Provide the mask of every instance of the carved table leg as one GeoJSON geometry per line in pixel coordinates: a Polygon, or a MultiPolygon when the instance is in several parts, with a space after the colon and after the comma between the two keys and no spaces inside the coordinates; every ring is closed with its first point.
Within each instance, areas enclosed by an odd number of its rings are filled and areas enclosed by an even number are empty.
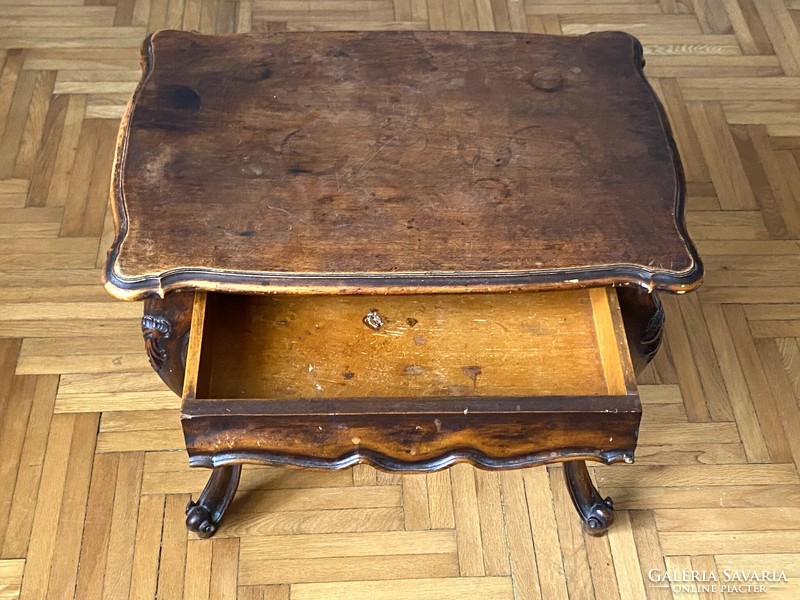
{"type": "Polygon", "coordinates": [[[187,350],[192,310],[193,292],[169,293],[164,299],[149,298],[144,301],[144,314],[141,325],[146,349],[151,365],[161,378],[178,396],[182,395],[187,350]]]}
{"type": "Polygon", "coordinates": [[[635,372],[639,374],[654,357],[660,345],[665,319],[663,308],[656,292],[649,293],[643,289],[630,287],[618,287],[617,293],[629,348],[635,372]]]}
{"type": "Polygon", "coordinates": [[[613,504],[610,497],[603,499],[593,484],[584,461],[578,460],[563,463],[566,484],[572,501],[582,520],[585,531],[591,535],[598,536],[602,535],[613,522],[613,504]]]}
{"type": "Polygon", "coordinates": [[[186,525],[189,530],[196,532],[200,538],[209,538],[216,532],[217,526],[234,496],[238,487],[241,471],[241,465],[231,465],[214,468],[207,483],[196,503],[190,500],[186,508],[186,525]]]}

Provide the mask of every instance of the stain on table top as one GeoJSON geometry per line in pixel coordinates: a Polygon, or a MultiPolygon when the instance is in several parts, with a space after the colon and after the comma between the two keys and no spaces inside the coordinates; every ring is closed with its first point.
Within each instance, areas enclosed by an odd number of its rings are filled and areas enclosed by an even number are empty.
{"type": "Polygon", "coordinates": [[[149,37],[144,46],[144,75],[123,122],[115,167],[114,202],[117,231],[105,275],[110,293],[128,300],[188,288],[250,293],[382,293],[550,289],[588,285],[638,285],[674,291],[690,290],[699,283],[703,268],[683,228],[683,175],[665,116],[642,71],[641,45],[626,33],[605,33],[576,37],[477,32],[321,32],[211,36],[163,30],[149,37]]]}

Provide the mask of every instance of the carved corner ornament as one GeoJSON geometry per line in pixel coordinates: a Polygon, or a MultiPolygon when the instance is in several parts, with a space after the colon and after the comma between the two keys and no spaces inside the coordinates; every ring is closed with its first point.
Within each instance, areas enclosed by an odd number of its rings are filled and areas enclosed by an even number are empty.
{"type": "Polygon", "coordinates": [[[171,327],[170,322],[165,318],[160,316],[146,315],[142,318],[141,326],[147,354],[152,367],[158,371],[165,366],[168,356],[164,341],[170,337],[171,331],[171,327]]]}

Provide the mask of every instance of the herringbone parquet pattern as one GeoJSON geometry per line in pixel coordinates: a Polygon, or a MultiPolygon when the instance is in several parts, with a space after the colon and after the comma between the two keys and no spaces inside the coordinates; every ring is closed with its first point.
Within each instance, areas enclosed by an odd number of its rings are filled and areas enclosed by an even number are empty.
{"type": "Polygon", "coordinates": [[[265,600],[529,598],[719,598],[719,593],[677,594],[648,580],[649,570],[783,570],[789,581],[758,597],[800,598],[800,6],[797,0],[92,0],[0,0],[0,598],[233,598],[265,600]],[[688,177],[688,224],[707,266],[707,281],[698,294],[665,299],[669,318],[664,348],[640,381],[644,416],[636,465],[594,468],[600,490],[615,498],[617,522],[604,539],[583,536],[556,467],[490,474],[464,466],[428,476],[395,477],[365,467],[333,474],[246,468],[242,489],[219,535],[209,542],[186,535],[182,508],[203,486],[207,472],[187,469],[175,398],[148,366],[139,331],[140,305],[110,300],[99,285],[99,272],[112,228],[106,201],[118,118],[139,76],[138,46],[146,33],[161,27],[212,32],[405,28],[510,30],[562,34],[619,28],[637,35],[645,46],[648,72],[669,113],[688,177]]]}

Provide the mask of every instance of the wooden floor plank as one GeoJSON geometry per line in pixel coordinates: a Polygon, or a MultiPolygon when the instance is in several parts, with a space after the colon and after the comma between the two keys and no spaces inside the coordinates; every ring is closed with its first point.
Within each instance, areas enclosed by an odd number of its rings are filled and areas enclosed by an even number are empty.
{"type": "Polygon", "coordinates": [[[784,3],[780,0],[767,0],[755,4],[762,23],[769,37],[776,54],[786,75],[791,76],[800,76],[800,50],[798,46],[800,42],[800,36],[792,23],[791,17],[784,3]]]}
{"type": "Polygon", "coordinates": [[[710,421],[710,416],[697,367],[693,355],[686,327],[677,304],[673,298],[664,298],[665,310],[671,313],[671,317],[668,321],[665,330],[665,335],[670,348],[673,352],[674,362],[687,415],[690,421],[701,422],[710,421]]]}
{"type": "Polygon", "coordinates": [[[28,417],[24,441],[13,486],[13,493],[8,510],[8,520],[5,528],[0,557],[23,557],[27,555],[35,511],[30,510],[39,494],[44,457],[48,441],[55,398],[59,378],[52,376],[37,376],[31,403],[31,410],[28,417]]]}
{"type": "Polygon", "coordinates": [[[159,564],[159,557],[165,507],[165,500],[164,496],[151,495],[153,496],[142,496],[140,500],[136,534],[134,541],[134,551],[132,563],[132,573],[130,597],[136,599],[156,598],[159,564]]]}
{"type": "Polygon", "coordinates": [[[744,484],[733,489],[723,485],[692,485],[687,487],[677,486],[667,490],[663,487],[653,486],[631,487],[623,487],[603,486],[603,491],[614,499],[617,506],[631,510],[649,510],[663,508],[681,509],[690,506],[694,508],[737,507],[779,507],[790,506],[800,499],[800,485],[795,484],[781,485],[748,485],[744,484]]]}
{"type": "Polygon", "coordinates": [[[10,103],[4,128],[0,137],[0,178],[10,178],[13,174],[14,168],[21,144],[23,142],[24,126],[34,94],[38,77],[38,73],[30,71],[23,71],[16,77],[14,92],[10,103]]]}
{"type": "Polygon", "coordinates": [[[760,427],[740,364],[737,359],[735,345],[721,305],[715,304],[708,304],[703,307],[703,312],[723,379],[725,383],[732,411],[735,417],[744,448],[749,460],[755,462],[763,462],[768,460],[768,451],[764,435],[760,427]]]}
{"type": "Polygon", "coordinates": [[[596,598],[601,599],[621,599],[621,587],[619,583],[609,541],[608,536],[594,537],[584,533],[584,539],[587,551],[588,561],[596,598]]]}
{"type": "Polygon", "coordinates": [[[112,520],[108,517],[112,514],[119,461],[119,456],[112,454],[100,454],[95,456],[81,547],[80,564],[76,587],[76,595],[87,599],[102,598],[103,586],[107,562],[110,553],[109,542],[112,520]]]}
{"type": "Polygon", "coordinates": [[[662,101],[668,113],[686,171],[686,177],[689,182],[711,181],[706,162],[682,94],[680,86],[677,80],[673,78],[664,78],[659,80],[662,101]]]}
{"type": "Polygon", "coordinates": [[[59,139],[54,162],[44,205],[51,206],[64,206],[67,200],[69,187],[72,176],[72,170],[76,157],[79,143],[83,128],[83,121],[86,109],[86,97],[82,95],[70,95],[68,104],[64,118],[63,128],[59,139]]]}
{"type": "Polygon", "coordinates": [[[549,476],[547,469],[528,469],[523,472],[523,478],[527,501],[530,523],[536,551],[537,567],[547,573],[547,577],[540,579],[543,598],[567,598],[567,590],[557,526],[553,509],[553,498],[550,487],[549,476]]]}
{"type": "Polygon", "coordinates": [[[563,483],[563,470],[561,466],[554,466],[549,468],[549,480],[557,526],[557,532],[560,548],[568,596],[572,598],[604,598],[602,591],[597,595],[593,585],[583,531],[579,521],[574,518],[574,511],[566,487],[563,483]]]}
{"type": "Polygon", "coordinates": [[[641,598],[646,597],[645,587],[634,538],[629,514],[624,511],[615,516],[615,527],[609,531],[608,539],[612,554],[620,590],[621,598],[641,598]]]}
{"type": "Polygon", "coordinates": [[[10,559],[6,560],[0,559],[0,597],[13,600],[19,597],[25,562],[23,559],[10,559]]]}
{"type": "Polygon", "coordinates": [[[608,485],[617,486],[621,484],[633,487],[648,487],[656,483],[668,487],[677,487],[685,485],[689,481],[703,481],[704,485],[770,485],[795,484],[800,483],[797,472],[792,464],[749,464],[745,465],[710,465],[692,466],[686,465],[674,466],[668,465],[655,467],[634,465],[628,465],[623,468],[606,468],[600,467],[593,469],[597,476],[599,485],[608,485]]]}
{"type": "Polygon", "coordinates": [[[0,338],[0,419],[4,416],[9,401],[17,363],[22,341],[21,339],[7,339],[0,338]]]}
{"type": "Polygon", "coordinates": [[[257,567],[258,560],[268,552],[272,552],[276,558],[301,560],[305,558],[347,557],[373,556],[378,555],[453,554],[457,551],[455,531],[450,530],[434,530],[430,531],[407,531],[360,533],[342,533],[299,535],[276,535],[259,537],[251,536],[240,543],[240,561],[250,561],[257,567]]]}
{"type": "MultiPolygon", "coordinates": [[[[446,554],[379,555],[371,557],[363,562],[357,571],[353,569],[353,559],[349,557],[331,557],[296,560],[292,559],[261,559],[256,563],[243,562],[239,568],[239,582],[245,585],[288,583],[293,584],[297,583],[395,579],[443,577],[457,577],[459,573],[459,564],[457,554],[446,554]]],[[[219,540],[218,541],[237,542],[237,540],[219,540]]]]}
{"type": "Polygon", "coordinates": [[[654,569],[665,571],[666,566],[660,544],[656,522],[651,511],[628,511],[633,536],[638,556],[642,579],[645,583],[645,589],[648,600],[661,599],[667,600],[671,598],[670,590],[661,587],[650,585],[652,573],[654,569]]]}
{"type": "Polygon", "coordinates": [[[757,508],[691,509],[680,511],[673,509],[659,509],[654,512],[659,531],[743,531],[767,529],[781,529],[785,524],[796,522],[800,517],[800,508],[786,507],[761,507],[757,508]]]}
{"type": "Polygon", "coordinates": [[[787,435],[783,427],[783,423],[765,376],[742,308],[726,304],[724,311],[745,379],[748,385],[753,403],[767,446],[771,459],[775,462],[786,462],[792,460],[791,451],[787,435]]]}
{"type": "Polygon", "coordinates": [[[135,537],[143,466],[143,454],[136,452],[127,452],[119,456],[115,493],[111,517],[111,527],[109,535],[109,546],[117,549],[106,563],[103,591],[103,598],[127,598],[129,594],[133,563],[134,547],[129,541],[135,537]]]}
{"type": "Polygon", "coordinates": [[[757,207],[749,181],[746,179],[736,147],[726,122],[724,112],[718,103],[706,102],[701,104],[692,103],[688,105],[688,110],[712,179],[722,207],[729,210],[751,210],[757,207]]]}
{"type": "Polygon", "coordinates": [[[685,298],[685,302],[679,303],[677,307],[683,319],[703,391],[703,395],[708,408],[709,415],[713,421],[727,421],[732,420],[733,414],[719,367],[699,300],[696,295],[691,295],[685,298]]]}
{"type": "MultiPolygon", "coordinates": [[[[0,487],[0,550],[9,524],[9,517],[15,485],[21,464],[21,457],[31,411],[36,381],[36,377],[15,377],[8,398],[4,403],[3,417],[0,421],[0,456],[4,457],[0,465],[0,481],[10,483],[0,487]]],[[[0,553],[0,558],[5,556],[0,553]]]]}
{"type": "Polygon", "coordinates": [[[485,572],[480,525],[480,518],[477,503],[477,494],[474,474],[472,468],[465,465],[457,465],[451,469],[451,479],[453,492],[455,524],[458,537],[458,556],[461,576],[483,576],[485,572]]]}
{"type": "Polygon", "coordinates": [[[218,539],[213,541],[213,550],[209,596],[210,600],[236,600],[237,583],[239,540],[235,539],[218,539]]]}
{"type": "Polygon", "coordinates": [[[210,592],[210,581],[212,565],[213,541],[209,540],[192,539],[187,544],[185,576],[183,589],[185,598],[195,598],[199,600],[208,600],[210,592]]]}
{"type": "Polygon", "coordinates": [[[790,154],[785,150],[774,150],[771,146],[766,128],[757,126],[747,126],[746,131],[758,157],[758,162],[762,167],[768,186],[772,193],[772,200],[762,204],[762,214],[766,214],[765,223],[769,219],[776,222],[779,218],[784,230],[778,230],[775,238],[784,236],[791,239],[797,239],[800,235],[800,207],[796,198],[797,166],[790,154]]]}
{"type": "Polygon", "coordinates": [[[111,161],[117,128],[114,123],[101,119],[87,119],[84,124],[75,157],[75,166],[71,178],[60,235],[67,237],[98,236],[102,233],[107,201],[107,195],[111,174],[111,161]]]}
{"type": "Polygon", "coordinates": [[[530,574],[526,576],[513,578],[515,598],[522,600],[542,599],[542,590],[539,580],[537,562],[533,544],[529,515],[527,510],[523,477],[519,472],[509,472],[501,472],[500,476],[505,509],[505,522],[512,572],[530,574]]]}
{"type": "Polygon", "coordinates": [[[0,68],[0,102],[0,132],[4,132],[7,126],[8,118],[16,85],[24,63],[25,57],[22,49],[12,49],[8,50],[3,50],[2,61],[2,68],[0,68]]]}
{"type": "Polygon", "coordinates": [[[427,475],[427,491],[429,503],[429,512],[431,520],[431,527],[435,529],[440,528],[450,528],[454,527],[453,503],[451,483],[449,473],[445,471],[432,473],[427,475]]]}
{"type": "Polygon", "coordinates": [[[35,511],[32,539],[26,555],[26,575],[20,597],[39,598],[45,597],[49,583],[49,575],[55,544],[55,533],[57,528],[69,457],[69,453],[75,421],[75,415],[64,415],[53,418],[42,470],[42,485],[39,492],[39,498],[35,511]]]}
{"type": "Polygon", "coordinates": [[[184,523],[184,517],[185,507],[190,498],[185,495],[171,495],[166,498],[164,513],[164,524],[162,529],[161,548],[158,576],[157,595],[159,599],[180,600],[183,596],[186,550],[188,541],[184,523]]]}
{"type": "Polygon", "coordinates": [[[776,344],[781,355],[782,365],[789,379],[793,389],[795,398],[800,397],[800,342],[798,339],[781,337],[776,339],[776,344]]]}
{"type": "Polygon", "coordinates": [[[502,514],[503,510],[499,477],[498,473],[481,470],[475,470],[475,476],[478,508],[481,527],[481,534],[485,571],[487,576],[502,576],[511,574],[502,514]]]}
{"type": "Polygon", "coordinates": [[[474,578],[448,578],[401,580],[378,582],[323,583],[319,584],[299,584],[292,586],[292,600],[372,600],[377,597],[412,598],[419,600],[461,600],[467,597],[482,597],[500,600],[510,600],[514,597],[510,578],[499,578],[476,577],[474,578]]]}
{"type": "Polygon", "coordinates": [[[234,512],[226,517],[224,532],[219,532],[223,536],[235,537],[245,535],[256,535],[315,534],[357,532],[392,531],[403,529],[404,523],[402,508],[368,508],[313,511],[294,511],[288,510],[272,513],[263,513],[263,506],[261,511],[255,513],[241,514],[234,512]]]}
{"type": "Polygon", "coordinates": [[[56,75],[55,71],[39,71],[30,101],[27,118],[25,122],[20,145],[13,171],[12,176],[24,179],[31,179],[41,141],[42,133],[45,123],[45,116],[49,111],[51,96],[53,92],[56,75]]]}
{"type": "Polygon", "coordinates": [[[796,466],[800,469],[800,439],[792,433],[800,429],[800,406],[795,399],[789,374],[782,363],[780,351],[774,340],[760,339],[755,341],[757,350],[775,405],[776,409],[781,416],[782,425],[786,435],[786,441],[796,466]]]}
{"type": "Polygon", "coordinates": [[[756,532],[749,531],[745,532],[738,531],[724,532],[662,532],[660,536],[663,551],[666,555],[679,554],[744,554],[778,552],[795,552],[800,542],[800,532],[793,530],[764,530],[756,532]]]}
{"type": "Polygon", "coordinates": [[[402,482],[405,529],[409,530],[420,529],[431,529],[431,524],[428,502],[427,491],[427,482],[424,474],[415,474],[408,477],[404,477],[402,482]]]}
{"type": "MultiPolygon", "coordinates": [[[[76,580],[79,567],[79,556],[93,461],[94,449],[93,439],[97,430],[99,415],[86,413],[75,417],[68,463],[58,523],[55,533],[56,553],[51,561],[47,594],[54,597],[65,597],[72,593],[76,586],[76,580]]],[[[40,505],[48,500],[40,496],[37,502],[37,512],[40,505]]],[[[34,520],[33,535],[37,534],[37,524],[34,520]]]]}

